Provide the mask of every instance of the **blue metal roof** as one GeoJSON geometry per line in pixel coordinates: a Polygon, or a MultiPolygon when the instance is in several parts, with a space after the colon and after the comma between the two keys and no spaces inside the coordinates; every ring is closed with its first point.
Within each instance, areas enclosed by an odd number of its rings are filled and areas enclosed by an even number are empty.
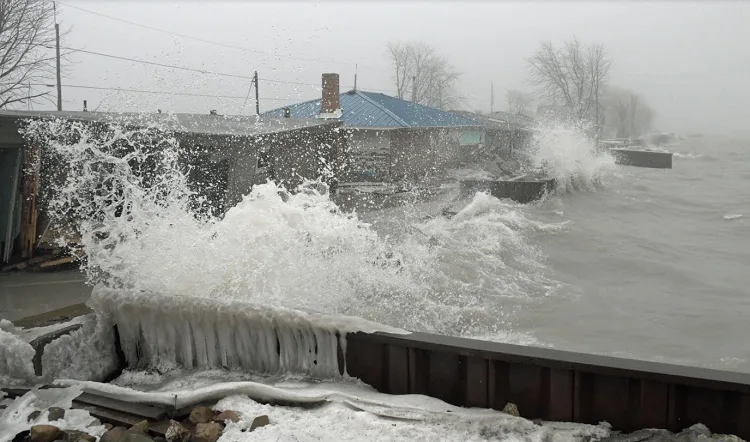
{"type": "MultiPolygon", "coordinates": [[[[343,112],[339,120],[343,121],[345,126],[350,127],[390,128],[407,127],[481,126],[481,123],[470,118],[403,100],[380,93],[366,92],[357,90],[340,94],[340,104],[343,112]]],[[[320,113],[321,99],[290,105],[291,118],[314,118],[320,113]]],[[[263,113],[266,115],[276,117],[283,117],[284,107],[263,113]]]]}

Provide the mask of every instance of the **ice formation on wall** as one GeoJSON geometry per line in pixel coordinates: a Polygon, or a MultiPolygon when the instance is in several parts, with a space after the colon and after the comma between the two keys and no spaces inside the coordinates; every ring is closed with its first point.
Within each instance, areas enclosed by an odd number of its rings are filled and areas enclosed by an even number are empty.
{"type": "Polygon", "coordinates": [[[264,307],[242,302],[204,298],[187,298],[180,296],[156,295],[152,293],[115,290],[99,286],[95,288],[89,304],[99,315],[100,320],[117,326],[123,351],[129,365],[167,370],[178,367],[204,369],[216,368],[237,369],[266,373],[290,372],[307,374],[317,377],[339,377],[344,367],[339,366],[338,348],[346,333],[356,331],[406,333],[400,330],[352,317],[323,315],[292,310],[264,307]]]}

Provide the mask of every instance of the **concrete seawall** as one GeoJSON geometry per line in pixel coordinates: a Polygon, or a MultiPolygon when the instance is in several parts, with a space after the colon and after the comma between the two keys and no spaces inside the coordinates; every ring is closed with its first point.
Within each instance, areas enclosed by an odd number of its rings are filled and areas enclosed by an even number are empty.
{"type": "Polygon", "coordinates": [[[618,148],[612,148],[610,151],[614,158],[616,164],[639,167],[653,168],[672,169],[672,163],[673,153],[667,152],[641,150],[618,148]]]}
{"type": "Polygon", "coordinates": [[[522,204],[530,203],[541,198],[546,194],[554,191],[555,183],[555,179],[548,179],[544,180],[462,180],[460,183],[460,190],[461,194],[467,196],[477,192],[486,192],[495,197],[500,199],[507,198],[522,204]]]}

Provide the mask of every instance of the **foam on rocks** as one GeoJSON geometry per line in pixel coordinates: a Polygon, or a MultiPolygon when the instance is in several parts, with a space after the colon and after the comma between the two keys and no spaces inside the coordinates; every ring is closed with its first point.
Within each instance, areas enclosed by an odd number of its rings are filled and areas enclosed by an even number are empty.
{"type": "Polygon", "coordinates": [[[345,335],[351,332],[376,332],[407,333],[401,330],[354,317],[334,316],[288,309],[270,308],[240,301],[163,295],[144,292],[114,290],[99,286],[94,289],[88,304],[96,311],[100,322],[118,326],[121,346],[128,364],[132,367],[166,370],[178,368],[210,369],[214,368],[233,369],[264,373],[299,373],[321,378],[341,377],[343,367],[339,367],[338,354],[339,344],[345,352],[345,335]]]}

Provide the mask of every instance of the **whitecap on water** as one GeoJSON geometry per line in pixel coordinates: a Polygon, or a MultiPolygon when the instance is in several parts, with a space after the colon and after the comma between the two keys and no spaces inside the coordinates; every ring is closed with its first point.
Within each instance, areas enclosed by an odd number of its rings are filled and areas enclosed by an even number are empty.
{"type": "Polygon", "coordinates": [[[533,166],[544,170],[547,176],[557,179],[557,192],[563,192],[577,190],[592,190],[604,183],[607,178],[616,175],[618,169],[611,154],[607,150],[599,151],[595,143],[587,138],[580,128],[561,125],[553,125],[548,127],[544,127],[535,133],[530,150],[533,166]]]}
{"type": "Polygon", "coordinates": [[[743,214],[739,213],[731,213],[723,215],[723,219],[726,220],[732,220],[739,219],[743,217],[743,214]]]}

